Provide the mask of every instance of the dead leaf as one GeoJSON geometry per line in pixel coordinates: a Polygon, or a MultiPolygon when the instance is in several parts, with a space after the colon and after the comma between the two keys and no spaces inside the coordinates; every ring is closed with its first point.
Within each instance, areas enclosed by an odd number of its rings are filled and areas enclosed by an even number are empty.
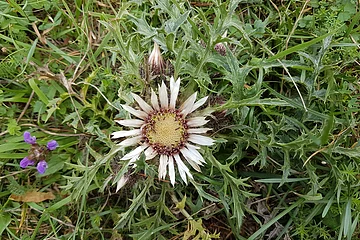
{"type": "Polygon", "coordinates": [[[36,202],[34,203],[42,202],[47,200],[51,200],[55,199],[55,195],[51,192],[39,192],[35,190],[27,192],[25,194],[21,195],[12,194],[9,198],[12,200],[19,202],[36,202]]]}

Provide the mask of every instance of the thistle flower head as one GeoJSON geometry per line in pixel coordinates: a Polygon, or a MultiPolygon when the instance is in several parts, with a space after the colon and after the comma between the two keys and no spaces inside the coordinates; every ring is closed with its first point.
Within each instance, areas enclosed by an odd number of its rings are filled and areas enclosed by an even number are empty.
{"type": "MultiPolygon", "coordinates": [[[[214,47],[215,51],[217,51],[220,55],[225,56],[226,56],[226,48],[225,43],[219,42],[221,43],[217,43],[214,47]]],[[[222,36],[222,38],[226,38],[227,34],[227,31],[225,31],[225,32],[222,36]]]]}
{"type": "Polygon", "coordinates": [[[191,114],[197,109],[205,103],[208,96],[196,101],[197,92],[191,95],[180,107],[176,107],[176,103],[180,87],[180,78],[176,82],[173,77],[170,80],[170,98],[164,81],[159,88],[159,99],[153,90],[151,94],[151,105],[145,102],[142,98],[132,92],[132,96],[139,105],[142,110],[138,110],[126,105],[121,105],[124,109],[139,119],[120,120],[116,122],[125,127],[131,127],[135,129],[119,131],[112,133],[112,138],[116,139],[118,138],[129,137],[118,144],[122,146],[130,146],[139,145],[133,150],[121,158],[124,160],[128,160],[132,163],[138,159],[141,153],[145,154],[146,160],[152,159],[158,156],[159,160],[158,174],[160,179],[165,179],[168,168],[171,184],[175,185],[175,162],[177,166],[180,176],[185,183],[187,183],[187,178],[193,178],[189,169],[183,161],[184,158],[195,170],[200,172],[200,166],[206,162],[198,150],[201,148],[197,145],[209,146],[213,144],[214,140],[206,136],[200,135],[206,133],[210,128],[200,128],[208,122],[204,117],[192,117],[191,114]]]}

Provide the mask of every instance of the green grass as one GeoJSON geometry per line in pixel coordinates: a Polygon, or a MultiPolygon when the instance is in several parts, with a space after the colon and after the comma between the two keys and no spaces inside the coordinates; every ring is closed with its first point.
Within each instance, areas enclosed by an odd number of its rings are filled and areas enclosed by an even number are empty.
{"type": "Polygon", "coordinates": [[[65,0],[47,1],[36,0],[22,1],[0,1],[0,239],[252,239],[359,239],[360,181],[359,107],[360,91],[360,47],[359,3],[353,0],[269,1],[205,1],[193,2],[161,0],[147,1],[69,1],[65,0]],[[194,179],[186,186],[177,174],[175,188],[167,181],[158,180],[157,161],[145,161],[141,156],[135,169],[119,159],[130,150],[118,147],[110,137],[111,132],[122,130],[113,120],[128,118],[128,114],[119,104],[137,106],[129,93],[133,92],[145,98],[163,80],[168,81],[170,76],[181,77],[181,101],[198,90],[198,98],[210,96],[201,112],[208,115],[211,136],[217,143],[200,151],[207,162],[199,173],[191,169],[194,179]],[[30,145],[24,143],[22,134],[29,130],[42,145],[54,138],[60,145],[48,160],[49,168],[42,176],[34,168],[21,169],[18,164],[27,154],[30,145]],[[154,41],[158,43],[167,66],[163,76],[151,76],[147,62],[154,41]],[[38,202],[20,202],[13,199],[12,194],[21,194],[34,189],[55,194],[55,199],[38,202]],[[116,184],[123,175],[130,177],[126,185],[116,193],[116,184]],[[226,49],[226,56],[219,54],[213,47],[220,42],[226,49]]]}

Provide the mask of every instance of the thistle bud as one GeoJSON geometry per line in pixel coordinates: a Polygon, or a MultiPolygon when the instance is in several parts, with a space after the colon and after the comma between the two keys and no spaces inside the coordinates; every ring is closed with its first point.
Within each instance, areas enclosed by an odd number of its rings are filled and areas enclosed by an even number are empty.
{"type": "Polygon", "coordinates": [[[161,55],[160,49],[157,43],[155,41],[154,43],[154,47],[149,57],[148,62],[150,69],[151,73],[155,75],[158,75],[163,73],[165,66],[164,60],[163,59],[161,55]]]}
{"type": "Polygon", "coordinates": [[[217,43],[214,48],[216,52],[218,52],[220,55],[225,56],[226,56],[226,48],[223,43],[217,43]]]}
{"type": "MultiPolygon", "coordinates": [[[[222,43],[217,43],[214,47],[215,51],[219,53],[220,55],[225,56],[226,54],[226,48],[224,44],[225,43],[220,42],[222,43]]],[[[222,36],[222,38],[225,38],[227,35],[227,31],[225,31],[225,32],[222,36]]]]}

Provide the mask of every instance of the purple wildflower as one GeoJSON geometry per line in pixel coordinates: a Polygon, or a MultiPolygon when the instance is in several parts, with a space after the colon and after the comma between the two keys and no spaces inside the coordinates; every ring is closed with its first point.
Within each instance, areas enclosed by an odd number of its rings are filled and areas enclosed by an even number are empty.
{"type": "Polygon", "coordinates": [[[40,145],[36,143],[36,138],[35,136],[31,136],[30,132],[26,131],[23,135],[24,137],[24,141],[29,144],[31,144],[31,147],[29,151],[29,155],[23,159],[21,160],[20,165],[21,168],[25,168],[28,166],[37,164],[37,170],[40,174],[44,174],[46,170],[48,167],[46,160],[51,151],[55,150],[59,145],[57,141],[53,140],[49,141],[46,146],[40,145]]]}
{"type": "Polygon", "coordinates": [[[31,160],[27,157],[26,157],[22,159],[20,163],[20,167],[23,168],[25,168],[30,165],[34,165],[36,163],[32,160],[31,160]]]}
{"type": "Polygon", "coordinates": [[[36,144],[36,138],[35,136],[31,136],[30,132],[26,131],[26,133],[25,131],[23,135],[24,137],[24,141],[29,144],[36,144]]]}
{"type": "Polygon", "coordinates": [[[37,169],[40,174],[44,174],[46,170],[48,167],[48,165],[46,161],[45,160],[41,160],[37,165],[37,169]]]}
{"type": "Polygon", "coordinates": [[[51,151],[56,149],[59,145],[55,140],[52,140],[47,143],[47,148],[51,151]]]}

